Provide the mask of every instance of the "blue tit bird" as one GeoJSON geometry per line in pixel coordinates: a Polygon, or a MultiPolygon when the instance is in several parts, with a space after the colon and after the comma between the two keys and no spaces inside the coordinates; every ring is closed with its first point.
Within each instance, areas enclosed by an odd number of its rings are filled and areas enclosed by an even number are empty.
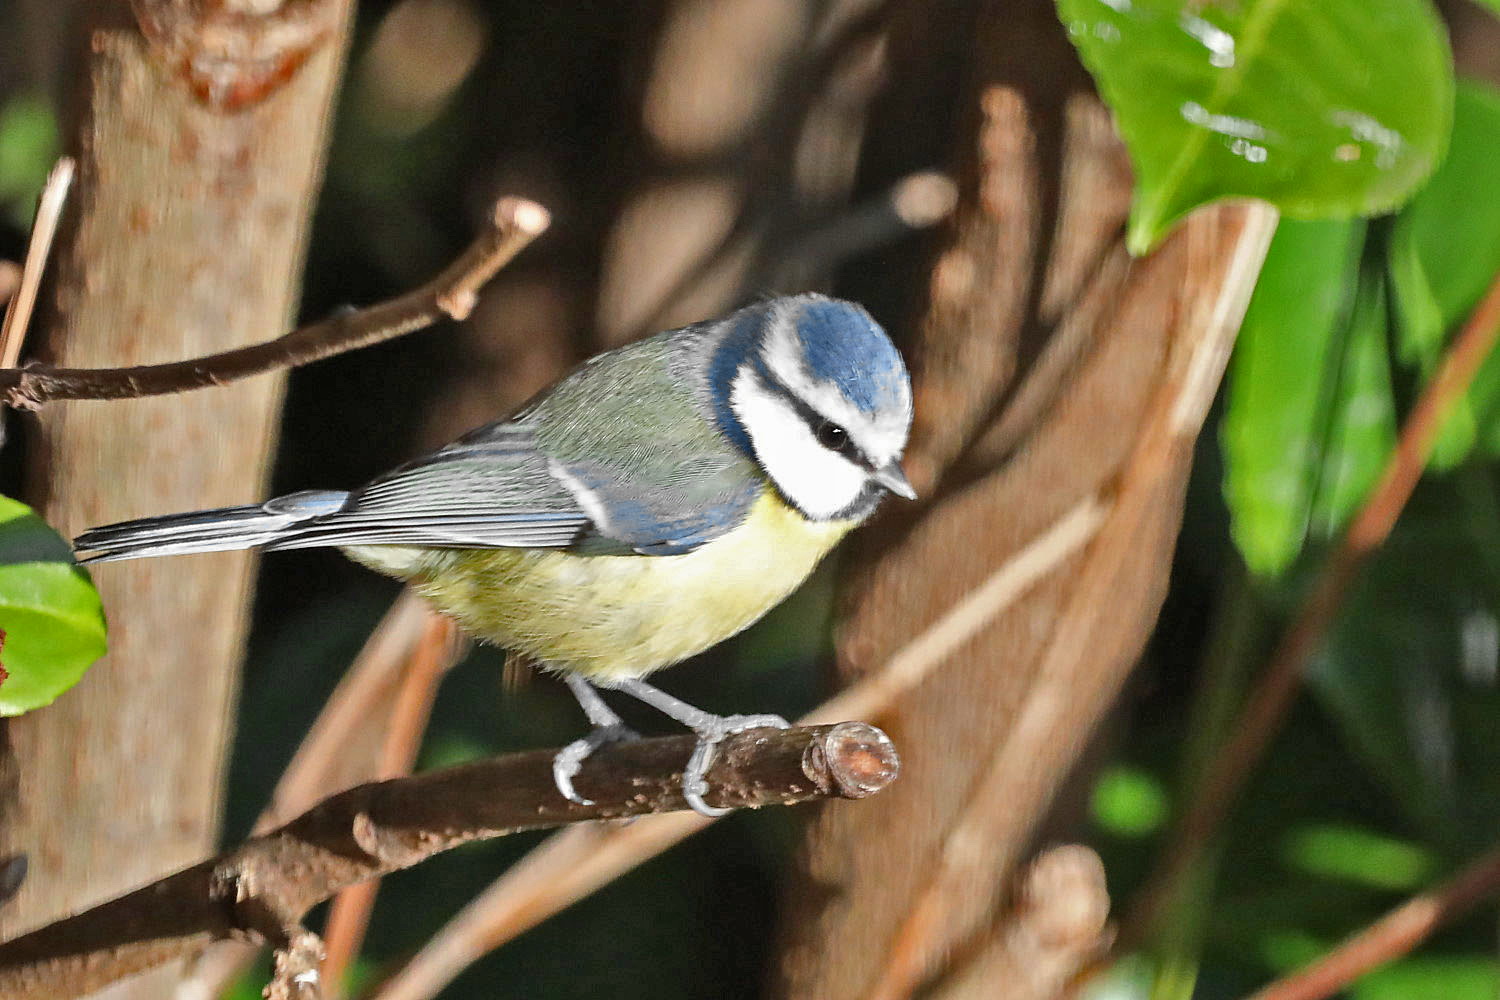
{"type": "Polygon", "coordinates": [[[858,305],[809,293],[759,302],[718,320],[686,326],[592,357],[510,417],[476,429],[440,450],[399,467],[353,492],[318,490],[293,493],[259,504],[147,518],[91,529],[74,541],[88,562],[259,547],[270,551],[334,545],[360,564],[405,581],[477,638],[521,654],[566,681],[595,729],[557,754],[553,772],[562,795],[583,803],[571,782],[584,758],[604,743],[631,735],[595,688],[615,689],[645,702],[692,729],[700,738],[682,785],[693,809],[716,816],[701,798],[715,745],[734,732],[786,722],[774,716],[716,716],[680,701],[642,680],[743,630],[788,595],[846,533],[869,516],[886,493],[916,497],[899,464],[913,417],[910,381],[901,357],[879,325],[858,305]]]}

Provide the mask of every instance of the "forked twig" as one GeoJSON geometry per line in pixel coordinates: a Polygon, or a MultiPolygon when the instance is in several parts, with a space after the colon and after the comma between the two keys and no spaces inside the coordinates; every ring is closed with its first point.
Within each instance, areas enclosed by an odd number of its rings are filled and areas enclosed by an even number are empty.
{"type": "MultiPolygon", "coordinates": [[[[399,697],[401,675],[419,643],[431,614],[424,600],[406,589],[382,618],[328,700],[287,767],[251,832],[260,835],[282,825],[330,795],[378,777],[380,746],[365,735],[372,729],[381,730],[380,721],[389,718],[399,697]]],[[[209,947],[193,961],[174,991],[175,1000],[217,1000],[234,980],[253,962],[261,947],[240,941],[219,941],[209,947]]]]}

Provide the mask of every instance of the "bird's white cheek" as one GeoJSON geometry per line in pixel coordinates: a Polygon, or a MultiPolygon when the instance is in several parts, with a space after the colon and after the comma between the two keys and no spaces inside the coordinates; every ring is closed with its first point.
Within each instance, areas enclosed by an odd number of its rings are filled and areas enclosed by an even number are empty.
{"type": "Polygon", "coordinates": [[[752,374],[743,373],[735,379],[731,396],[731,404],[751,440],[757,459],[783,494],[812,519],[830,519],[855,501],[866,483],[867,473],[851,462],[819,445],[810,430],[789,403],[763,388],[752,374]]]}

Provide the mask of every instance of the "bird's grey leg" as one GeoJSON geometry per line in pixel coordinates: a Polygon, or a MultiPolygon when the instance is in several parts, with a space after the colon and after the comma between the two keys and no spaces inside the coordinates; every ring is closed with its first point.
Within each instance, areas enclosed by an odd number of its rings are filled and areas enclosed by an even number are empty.
{"type": "Polygon", "coordinates": [[[573,779],[578,773],[584,760],[600,747],[615,742],[639,738],[604,701],[597,691],[583,677],[572,674],[563,674],[563,679],[576,698],[593,727],[589,734],[569,744],[557,753],[553,760],[553,778],[558,791],[568,800],[583,805],[592,805],[593,801],[583,797],[574,789],[573,779]]]}
{"type": "Polygon", "coordinates": [[[709,817],[722,816],[731,810],[708,806],[702,797],[707,788],[706,777],[716,746],[730,735],[758,728],[789,728],[789,723],[778,715],[741,715],[719,716],[697,708],[637,679],[614,682],[613,687],[647,704],[692,730],[698,737],[698,742],[683,774],[683,793],[688,804],[699,814],[709,817]]]}

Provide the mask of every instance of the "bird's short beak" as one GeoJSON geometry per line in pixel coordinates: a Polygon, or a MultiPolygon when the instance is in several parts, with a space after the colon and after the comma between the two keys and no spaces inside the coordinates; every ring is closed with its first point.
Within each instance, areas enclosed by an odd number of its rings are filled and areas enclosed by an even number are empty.
{"type": "Polygon", "coordinates": [[[889,491],[909,500],[917,500],[917,494],[905,475],[898,462],[892,461],[886,465],[876,470],[871,474],[874,480],[889,491]]]}

